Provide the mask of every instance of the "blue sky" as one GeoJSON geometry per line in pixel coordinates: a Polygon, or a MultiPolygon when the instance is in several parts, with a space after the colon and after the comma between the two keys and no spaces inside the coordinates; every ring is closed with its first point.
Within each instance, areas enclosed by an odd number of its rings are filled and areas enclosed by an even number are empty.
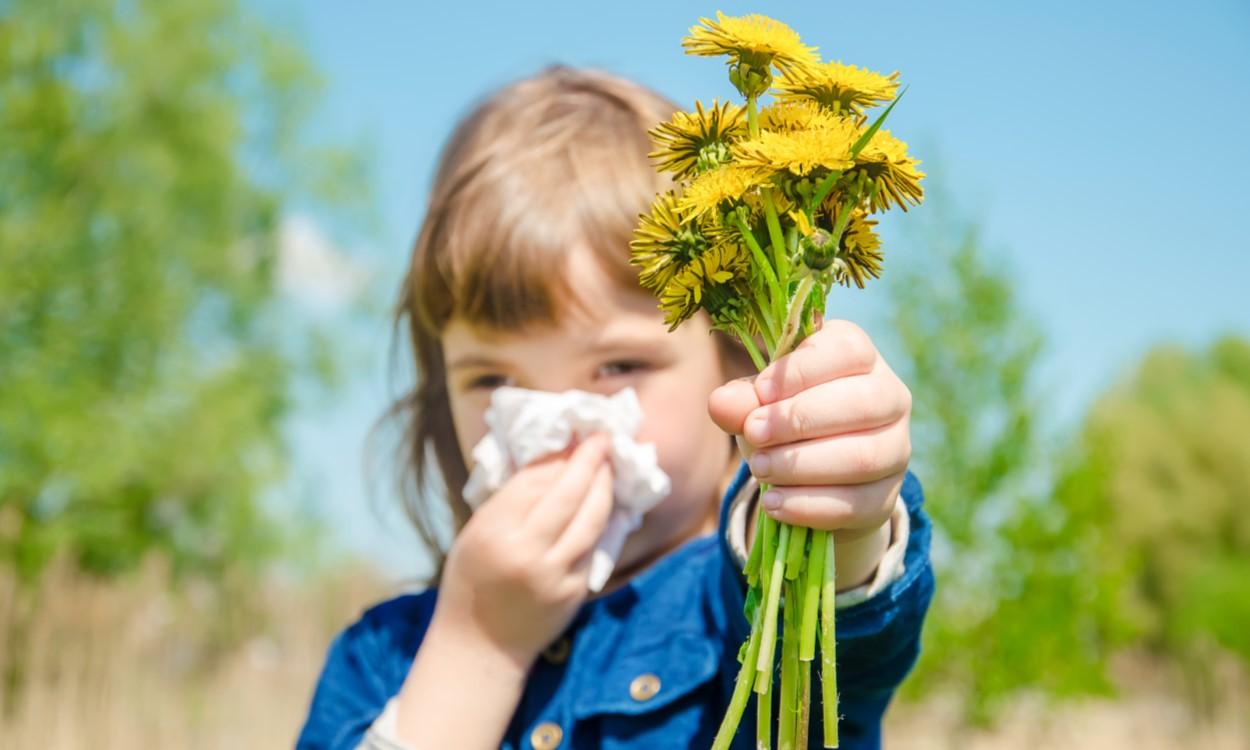
{"type": "MultiPolygon", "coordinates": [[[[684,56],[679,41],[701,14],[763,12],[790,24],[824,56],[886,72],[898,69],[909,89],[889,123],[955,194],[963,211],[982,225],[989,246],[1013,267],[1025,305],[1041,322],[1049,342],[1044,371],[1052,377],[1057,419],[1068,419],[1150,345],[1165,340],[1200,345],[1221,332],[1250,333],[1250,241],[1245,230],[1250,152],[1250,5],[1244,2],[1146,3],[1114,2],[987,3],[746,3],[632,2],[628,3],[338,2],[262,0],[264,14],[294,29],[326,76],[325,100],[312,129],[325,137],[369,144],[375,159],[376,230],[362,248],[384,297],[391,295],[423,211],[434,160],[457,117],[489,90],[554,62],[606,68],[652,86],[681,104],[733,95],[719,61],[684,56]]],[[[388,322],[381,314],[355,328],[361,369],[344,395],[310,410],[292,425],[297,467],[291,490],[333,519],[345,544],[368,553],[397,575],[419,571],[422,556],[394,513],[375,519],[368,510],[360,457],[364,432],[386,401],[388,322]]],[[[858,320],[876,334],[876,299],[871,288],[855,298],[831,302],[831,313],[858,320]]],[[[392,503],[382,476],[376,500],[384,507],[392,503]]],[[[892,213],[886,223],[906,222],[908,215],[892,213]]]]}

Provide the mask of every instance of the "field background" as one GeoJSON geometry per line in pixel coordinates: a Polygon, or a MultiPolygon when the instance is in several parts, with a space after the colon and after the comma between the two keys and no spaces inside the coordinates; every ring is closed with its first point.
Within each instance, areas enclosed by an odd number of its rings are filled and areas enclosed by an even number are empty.
{"type": "MultiPolygon", "coordinates": [[[[680,36],[717,6],[685,1],[614,5],[578,3],[343,3],[295,0],[0,0],[0,748],[254,748],[291,746],[331,638],[370,604],[423,577],[431,561],[399,513],[394,425],[378,419],[413,382],[401,341],[393,348],[389,316],[441,144],[459,117],[484,93],[553,62],[605,68],[653,87],[684,107],[734,95],[718,62],[682,56],[680,36]]],[[[885,275],[864,290],[836,290],[828,311],[861,324],[914,393],[913,466],[927,493],[939,587],[924,634],[923,656],[887,716],[887,745],[896,748],[1250,748],[1250,308],[1244,302],[1250,259],[1243,209],[1250,144],[1236,129],[1250,118],[1250,7],[1212,0],[1188,5],[1058,2],[1034,9],[965,2],[879,6],[792,2],[765,4],[829,58],[900,75],[910,89],[889,120],[928,172],[924,205],[884,219],[885,275]]],[[[728,14],[759,12],[764,4],[722,3],[728,14]]]]}

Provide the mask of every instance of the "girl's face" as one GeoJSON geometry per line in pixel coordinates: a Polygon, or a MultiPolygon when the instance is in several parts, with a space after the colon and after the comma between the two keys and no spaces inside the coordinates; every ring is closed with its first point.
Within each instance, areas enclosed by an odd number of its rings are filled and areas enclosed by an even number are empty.
{"type": "Polygon", "coordinates": [[[588,312],[571,309],[556,326],[503,334],[473,327],[456,318],[445,328],[442,338],[452,416],[461,453],[469,463],[472,449],[488,430],[484,418],[493,389],[505,385],[554,392],[577,389],[609,395],[631,385],[637,393],[644,415],[636,440],[656,444],[659,463],[672,481],[671,494],[649,512],[623,549],[616,569],[623,572],[640,563],[647,563],[690,538],[714,529],[719,499],[734,471],[732,440],[707,415],[708,394],[728,379],[705,315],[699,314],[669,334],[653,297],[641,290],[622,289],[600,268],[587,248],[571,253],[567,271],[588,312]]]}

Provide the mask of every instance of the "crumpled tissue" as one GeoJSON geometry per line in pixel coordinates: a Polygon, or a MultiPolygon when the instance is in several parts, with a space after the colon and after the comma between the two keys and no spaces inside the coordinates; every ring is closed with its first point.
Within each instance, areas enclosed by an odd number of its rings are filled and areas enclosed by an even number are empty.
{"type": "Polygon", "coordinates": [[[613,472],[614,508],[604,531],[592,552],[588,589],[600,592],[613,570],[627,536],[639,526],[643,515],[668,495],[671,487],[670,477],[659,467],[654,443],[640,444],[633,439],[641,423],[642,409],[632,386],[608,396],[577,390],[557,393],[502,386],[494,391],[485,418],[489,431],[471,451],[475,464],[464,488],[464,499],[475,510],[517,471],[538,458],[564,450],[575,437],[579,441],[601,430],[611,436],[609,455],[613,472]]]}

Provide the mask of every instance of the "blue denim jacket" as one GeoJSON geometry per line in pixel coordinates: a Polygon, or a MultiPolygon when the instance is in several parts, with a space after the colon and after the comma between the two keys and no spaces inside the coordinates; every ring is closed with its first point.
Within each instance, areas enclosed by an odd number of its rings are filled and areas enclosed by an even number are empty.
{"type": "MultiPolygon", "coordinates": [[[[746,583],[725,540],[729,503],[750,476],[743,462],[721,505],[719,534],[692,539],[617,590],[584,604],[565,633],[572,643],[563,653],[548,653],[536,661],[501,746],[507,750],[531,749],[531,735],[539,725],[559,725],[560,748],[619,750],[710,747],[739,670],[738,649],[750,630],[742,611],[746,583]],[[645,674],[655,694],[631,698],[631,683],[645,674]]],[[[837,611],[837,652],[842,748],[879,748],[882,716],[893,693],[918,656],[920,629],[935,583],[929,562],[930,524],[922,508],[923,494],[918,480],[909,471],[900,492],[910,515],[911,530],[904,557],[905,572],[882,592],[861,603],[837,611]]],[[[333,640],[297,745],[300,750],[353,750],[402,684],[433,613],[437,590],[393,598],[371,608],[333,640]]],[[[753,694],[732,747],[754,748],[755,698],[753,694]]],[[[811,747],[821,746],[820,711],[812,712],[811,747]]]]}

